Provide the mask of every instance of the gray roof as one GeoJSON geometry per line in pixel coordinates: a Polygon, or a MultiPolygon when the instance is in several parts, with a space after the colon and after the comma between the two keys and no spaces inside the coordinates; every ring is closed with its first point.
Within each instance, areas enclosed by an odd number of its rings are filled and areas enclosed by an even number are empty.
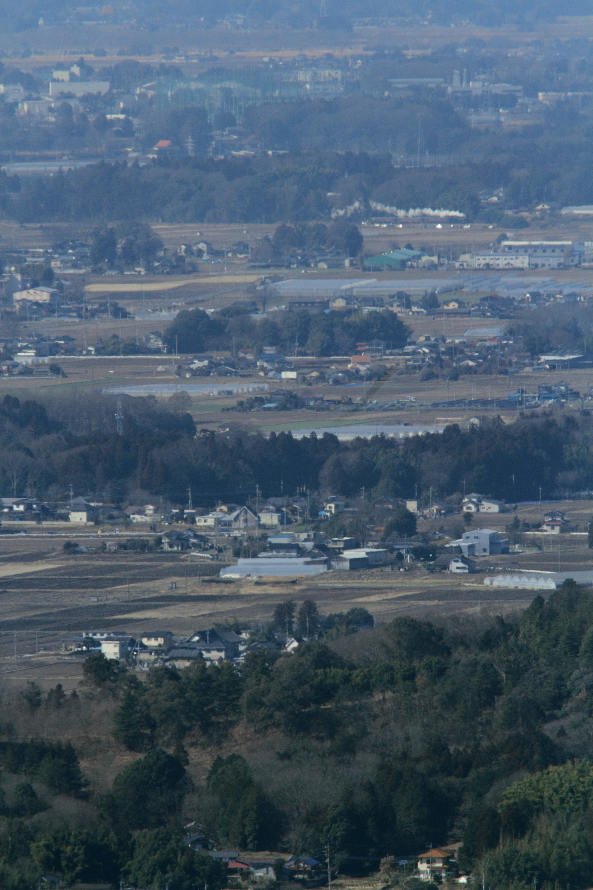
{"type": "Polygon", "coordinates": [[[312,562],[309,558],[297,558],[261,560],[253,557],[253,559],[240,559],[237,565],[223,568],[220,573],[221,577],[241,577],[252,576],[256,577],[269,576],[287,577],[316,575],[327,571],[327,559],[312,562]]]}

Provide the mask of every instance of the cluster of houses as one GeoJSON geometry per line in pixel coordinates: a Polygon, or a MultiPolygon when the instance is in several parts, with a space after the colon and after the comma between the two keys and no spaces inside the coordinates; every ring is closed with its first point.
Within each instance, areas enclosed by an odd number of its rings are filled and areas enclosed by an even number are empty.
{"type": "MultiPolygon", "coordinates": [[[[243,884],[255,884],[264,881],[270,883],[293,880],[309,887],[318,885],[327,879],[328,862],[322,862],[306,854],[283,856],[276,858],[258,856],[254,854],[243,855],[240,850],[218,850],[213,840],[209,838],[204,830],[194,822],[186,827],[186,831],[192,831],[185,838],[185,843],[194,850],[205,853],[214,859],[226,863],[228,875],[243,884]]],[[[458,878],[458,870],[456,856],[459,844],[425,850],[415,857],[398,860],[397,867],[410,877],[415,876],[427,882],[440,883],[448,879],[455,879],[464,884],[468,878],[458,878]]]]}
{"type": "Polygon", "coordinates": [[[277,634],[274,639],[252,640],[253,632],[247,629],[238,633],[229,628],[215,626],[194,632],[188,637],[178,638],[170,630],[150,630],[134,636],[124,631],[91,630],[64,637],[63,646],[72,656],[100,652],[109,660],[130,660],[143,669],[165,664],[180,670],[202,660],[208,664],[223,662],[241,664],[248,653],[262,649],[291,653],[300,645],[293,636],[277,634]]]}

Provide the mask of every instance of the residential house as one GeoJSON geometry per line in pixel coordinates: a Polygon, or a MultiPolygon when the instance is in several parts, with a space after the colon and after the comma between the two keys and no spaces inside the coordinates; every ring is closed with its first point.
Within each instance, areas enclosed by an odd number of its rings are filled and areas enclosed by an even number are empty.
{"type": "Polygon", "coordinates": [[[2,498],[2,519],[13,521],[38,521],[51,518],[55,516],[54,512],[44,503],[35,499],[29,498],[2,498]]]}
{"type": "Polygon", "coordinates": [[[490,529],[479,529],[471,531],[465,532],[460,539],[451,542],[447,547],[459,547],[464,557],[480,556],[487,555],[497,555],[509,552],[509,543],[508,539],[500,538],[498,532],[490,529]]]}
{"type": "Polygon", "coordinates": [[[327,498],[324,508],[325,513],[329,515],[336,515],[342,512],[345,508],[345,502],[336,497],[332,496],[327,498]]]}
{"type": "Polygon", "coordinates": [[[187,667],[199,659],[214,663],[225,659],[225,649],[224,645],[215,643],[208,645],[203,645],[200,643],[184,643],[174,647],[169,652],[166,661],[171,666],[181,669],[187,667]]]}
{"type": "MultiPolygon", "coordinates": [[[[254,882],[265,880],[271,881],[275,881],[276,877],[274,869],[275,859],[245,859],[245,863],[249,868],[249,875],[254,882]]],[[[227,864],[227,868],[231,865],[230,864],[227,864]]]]}
{"type": "Polygon", "coordinates": [[[317,878],[321,871],[321,865],[319,861],[309,856],[305,855],[297,856],[293,855],[284,863],[284,869],[290,876],[294,880],[308,881],[317,878]]]}
{"type": "Polygon", "coordinates": [[[193,360],[186,366],[193,370],[206,370],[210,368],[213,364],[213,359],[211,355],[206,355],[202,356],[194,356],[193,360]]]}
{"type": "Polygon", "coordinates": [[[462,512],[475,513],[498,513],[505,512],[505,506],[503,502],[474,493],[464,496],[462,503],[462,512]]]}
{"type": "Polygon", "coordinates": [[[448,515],[452,512],[450,505],[445,502],[437,501],[433,501],[428,507],[424,508],[421,512],[424,517],[434,519],[448,515]]]}
{"type": "Polygon", "coordinates": [[[448,571],[452,573],[472,573],[478,570],[474,561],[462,556],[451,556],[447,554],[442,554],[429,565],[429,571],[436,572],[448,571]]]}
{"type": "Polygon", "coordinates": [[[544,514],[544,522],[552,522],[569,523],[564,512],[556,510],[552,510],[544,514]]]}
{"type": "Polygon", "coordinates": [[[78,496],[72,499],[70,503],[70,508],[67,512],[69,521],[73,523],[85,524],[93,522],[98,516],[99,512],[97,507],[85,501],[84,498],[78,496]]]}
{"type": "Polygon", "coordinates": [[[45,287],[38,287],[14,292],[12,296],[14,305],[18,306],[22,303],[35,303],[50,306],[54,306],[57,302],[59,298],[59,292],[57,289],[45,287]]]}
{"type": "Polygon", "coordinates": [[[238,877],[241,881],[246,882],[248,881],[251,870],[250,865],[245,862],[234,859],[226,861],[227,873],[229,877],[238,877]]]}
{"type": "Polygon", "coordinates": [[[163,536],[162,547],[164,551],[175,552],[185,552],[191,550],[202,548],[209,543],[208,538],[203,535],[198,534],[189,528],[181,531],[176,530],[167,532],[163,536]]]}
{"type": "Polygon", "coordinates": [[[210,662],[218,662],[224,660],[233,660],[239,657],[246,644],[242,638],[230,630],[222,628],[212,628],[202,631],[197,631],[185,641],[174,647],[168,653],[168,662],[177,667],[184,667],[200,658],[210,662]]]}
{"type": "Polygon", "coordinates": [[[154,631],[150,632],[145,632],[141,634],[140,639],[143,645],[150,649],[155,648],[164,648],[170,645],[173,639],[173,634],[169,631],[154,631]]]}
{"type": "Polygon", "coordinates": [[[133,647],[134,643],[133,639],[129,637],[121,638],[107,637],[106,639],[102,639],[100,643],[101,649],[101,653],[108,659],[120,659],[129,654],[133,647]]]}
{"type": "Polygon", "coordinates": [[[359,303],[354,298],[346,296],[338,296],[330,301],[329,308],[333,311],[343,311],[349,309],[359,309],[359,303]]]}
{"type": "Polygon", "coordinates": [[[418,873],[420,878],[428,881],[432,881],[436,878],[442,880],[448,876],[451,870],[451,862],[452,856],[448,851],[438,848],[433,848],[421,854],[418,858],[418,873]]]}
{"type": "Polygon", "coordinates": [[[281,511],[272,506],[267,506],[257,514],[261,526],[268,528],[278,527],[285,524],[284,519],[285,516],[284,511],[281,511]]]}
{"type": "Polygon", "coordinates": [[[567,523],[560,520],[551,519],[547,520],[544,520],[544,522],[538,531],[543,532],[550,534],[560,534],[563,530],[567,523]]]}
{"type": "Polygon", "coordinates": [[[353,355],[350,359],[348,366],[348,370],[351,370],[361,372],[365,372],[371,369],[372,365],[372,360],[369,355],[361,354],[357,355],[353,355]]]}
{"type": "Polygon", "coordinates": [[[187,830],[194,827],[194,833],[185,837],[184,842],[194,850],[197,851],[204,851],[208,852],[213,850],[215,843],[213,840],[206,835],[202,827],[193,822],[185,826],[186,831],[187,830]]]}
{"type": "Polygon", "coordinates": [[[257,528],[259,524],[257,515],[248,507],[244,506],[231,510],[227,507],[219,507],[214,511],[205,515],[196,517],[196,525],[202,529],[226,531],[240,531],[257,528]]]}
{"type": "Polygon", "coordinates": [[[131,522],[136,523],[149,523],[153,522],[158,518],[155,506],[150,504],[142,506],[131,506],[126,509],[126,513],[131,522]]]}

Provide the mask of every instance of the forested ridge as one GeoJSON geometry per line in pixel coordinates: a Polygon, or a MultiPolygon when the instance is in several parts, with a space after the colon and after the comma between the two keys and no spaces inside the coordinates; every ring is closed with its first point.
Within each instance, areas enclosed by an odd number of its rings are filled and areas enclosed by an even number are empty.
{"type": "MultiPolygon", "coordinates": [[[[343,621],[334,637],[301,644],[292,656],[268,649],[249,653],[241,666],[196,664],[181,671],[162,665],[139,677],[127,666],[94,654],[86,658],[83,684],[68,697],[59,686],[45,694],[32,682],[19,693],[4,694],[0,740],[0,879],[5,890],[30,890],[42,872],[58,874],[70,885],[78,881],[127,881],[136,886],[185,890],[205,881],[217,890],[226,884],[225,865],[184,846],[182,826],[194,819],[215,842],[239,849],[307,853],[323,860],[329,843],[334,873],[361,874],[377,871],[382,857],[413,858],[430,845],[462,842],[456,858],[460,872],[474,872],[475,885],[525,890],[533,886],[579,890],[588,886],[593,860],[593,762],[591,752],[593,673],[593,594],[569,581],[546,601],[539,595],[522,615],[429,621],[404,617],[355,634],[343,621]],[[111,782],[98,774],[87,781],[72,736],[90,767],[104,745],[114,745],[129,761],[111,782]],[[93,726],[92,744],[76,727],[93,726]],[[28,741],[46,733],[48,741],[28,741]]],[[[254,639],[264,639],[291,604],[280,602],[271,621],[254,639]]],[[[395,866],[386,876],[387,883],[405,888],[409,876],[395,866]]]]}
{"type": "Polygon", "coordinates": [[[169,498],[173,503],[184,503],[190,485],[197,503],[205,507],[223,499],[244,503],[259,487],[263,497],[295,494],[305,489],[350,497],[358,495],[363,485],[369,496],[411,497],[415,492],[445,497],[472,490],[510,501],[536,499],[540,488],[544,497],[560,492],[577,492],[589,488],[593,463],[593,423],[587,411],[564,416],[561,412],[519,418],[509,425],[495,419],[469,431],[452,424],[443,433],[413,437],[401,443],[380,435],[343,444],[332,434],[294,439],[290,433],[271,433],[268,437],[252,432],[217,433],[197,429],[191,416],[168,406],[159,406],[154,399],[122,397],[123,433],[116,432],[116,396],[87,394],[83,397],[48,397],[43,403],[6,396],[0,404],[0,496],[31,495],[60,500],[70,483],[83,496],[97,495],[120,504],[138,493],[169,498]]]}

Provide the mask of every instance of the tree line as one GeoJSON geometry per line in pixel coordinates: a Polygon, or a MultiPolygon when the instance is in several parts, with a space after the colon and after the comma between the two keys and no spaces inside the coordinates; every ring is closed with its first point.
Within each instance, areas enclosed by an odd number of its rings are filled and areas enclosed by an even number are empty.
{"type": "MultiPolygon", "coordinates": [[[[223,158],[191,157],[159,159],[145,165],[103,162],[24,181],[3,172],[0,178],[0,208],[6,217],[22,222],[140,220],[162,220],[172,222],[260,222],[329,220],[336,211],[352,213],[354,220],[381,212],[381,207],[393,207],[404,210],[429,207],[463,212],[468,219],[511,226],[525,225],[525,219],[508,213],[518,208],[531,209],[543,202],[561,206],[593,201],[593,187],[588,176],[593,149],[585,137],[587,118],[563,122],[546,110],[550,119],[524,135],[471,132],[463,149],[448,152],[446,166],[396,166],[387,146],[382,153],[353,152],[351,147],[341,152],[332,151],[329,145],[318,148],[291,146],[286,153],[223,158]],[[483,195],[504,189],[496,204],[482,202],[483,195]]],[[[424,113],[427,120],[439,119],[428,106],[424,113]]],[[[269,115],[281,115],[283,106],[275,104],[269,115]]],[[[274,118],[278,132],[284,132],[281,116],[274,118]]]]}
{"type": "Polygon", "coordinates": [[[506,501],[527,500],[561,491],[580,491],[588,486],[593,465],[593,424],[587,411],[565,417],[551,412],[539,416],[519,418],[509,425],[497,419],[466,431],[452,424],[444,432],[409,438],[402,443],[381,434],[344,443],[331,434],[312,435],[297,440],[288,432],[263,434],[241,431],[225,434],[197,430],[191,416],[169,405],[160,406],[153,400],[122,396],[123,430],[119,435],[115,423],[115,396],[90,395],[48,399],[44,404],[7,395],[0,404],[1,455],[0,496],[32,495],[61,501],[70,482],[77,492],[123,503],[130,492],[144,491],[147,495],[168,497],[173,503],[183,503],[189,486],[200,504],[207,507],[220,499],[242,503],[254,495],[258,485],[262,496],[295,495],[302,490],[356,498],[364,486],[368,496],[411,497],[415,491],[445,498],[471,489],[506,501]]]}
{"type": "MultiPolygon", "coordinates": [[[[348,355],[353,353],[357,343],[381,340],[390,348],[400,348],[406,344],[410,329],[390,310],[350,313],[346,312],[314,313],[303,310],[293,312],[270,311],[264,319],[254,320],[250,304],[235,304],[212,315],[200,309],[181,311],[164,333],[163,341],[169,352],[193,353],[214,350],[228,350],[235,353],[238,347],[251,348],[258,357],[263,346],[274,346],[283,354],[290,356],[300,349],[316,356],[348,355]]],[[[261,300],[271,299],[265,290],[261,300]]]]}

